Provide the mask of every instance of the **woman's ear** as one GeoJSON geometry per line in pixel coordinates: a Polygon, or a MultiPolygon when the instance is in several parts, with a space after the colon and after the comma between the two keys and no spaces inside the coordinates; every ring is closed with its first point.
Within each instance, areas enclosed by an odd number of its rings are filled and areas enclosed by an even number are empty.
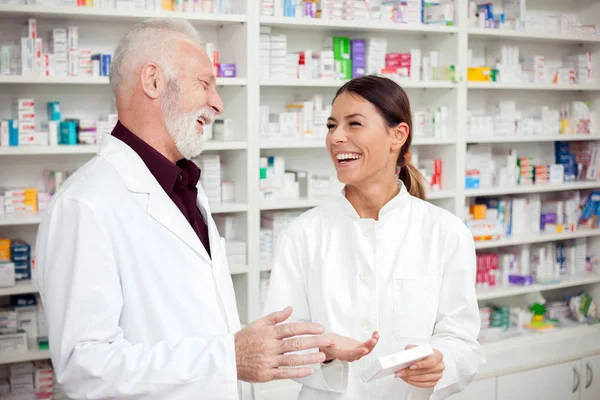
{"type": "Polygon", "coordinates": [[[391,133],[393,141],[392,142],[392,151],[399,151],[407,140],[409,135],[409,125],[403,122],[393,128],[391,133]]]}

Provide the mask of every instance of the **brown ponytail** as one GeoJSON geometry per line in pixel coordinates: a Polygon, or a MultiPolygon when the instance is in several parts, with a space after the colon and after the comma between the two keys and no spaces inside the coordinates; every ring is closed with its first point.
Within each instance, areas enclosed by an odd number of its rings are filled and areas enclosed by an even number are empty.
{"type": "Polygon", "coordinates": [[[350,80],[337,91],[334,101],[341,94],[346,92],[355,94],[367,100],[377,109],[389,128],[395,127],[402,123],[407,123],[409,132],[407,139],[400,151],[397,164],[400,169],[398,177],[403,183],[410,194],[424,200],[426,196],[425,178],[411,162],[410,148],[412,140],[412,123],[410,102],[405,92],[397,83],[390,79],[374,75],[369,75],[350,80]]]}
{"type": "Polygon", "coordinates": [[[426,196],[425,179],[417,168],[410,161],[406,162],[403,162],[403,165],[400,165],[400,161],[403,157],[399,157],[398,161],[398,165],[401,167],[399,175],[399,179],[403,182],[407,189],[410,194],[415,197],[425,200],[426,196]]]}

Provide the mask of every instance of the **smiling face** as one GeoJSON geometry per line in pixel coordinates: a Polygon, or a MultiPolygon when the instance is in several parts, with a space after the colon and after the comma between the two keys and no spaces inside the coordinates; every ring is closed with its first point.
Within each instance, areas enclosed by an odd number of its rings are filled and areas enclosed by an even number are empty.
{"type": "Polygon", "coordinates": [[[326,143],[328,151],[336,169],[338,180],[346,185],[357,186],[366,182],[383,182],[395,177],[396,163],[400,149],[406,140],[408,133],[408,124],[402,123],[392,128],[388,127],[383,117],[371,103],[354,93],[344,92],[335,99],[332,108],[332,114],[328,121],[328,132],[326,143]]]}
{"type": "Polygon", "coordinates": [[[217,114],[221,113],[223,109],[223,103],[216,90],[215,78],[210,60],[204,51],[197,45],[189,41],[182,40],[177,44],[180,48],[178,52],[179,56],[175,63],[175,69],[176,78],[168,81],[163,100],[163,111],[165,119],[165,124],[179,152],[184,158],[189,159],[199,155],[203,151],[204,139],[203,134],[205,125],[212,123],[217,114]]]}

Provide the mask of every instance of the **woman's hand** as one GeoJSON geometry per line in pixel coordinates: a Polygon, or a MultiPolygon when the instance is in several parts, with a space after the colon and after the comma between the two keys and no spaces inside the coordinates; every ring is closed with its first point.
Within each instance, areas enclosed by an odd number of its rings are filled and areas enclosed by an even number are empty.
{"type": "MultiPolygon", "coordinates": [[[[434,354],[421,361],[415,363],[407,368],[396,372],[395,376],[402,379],[410,385],[421,388],[433,388],[441,378],[445,367],[443,360],[443,354],[439,351],[434,349],[434,354]]],[[[414,345],[410,345],[405,348],[408,349],[415,347],[414,345]]]]}
{"type": "Polygon", "coordinates": [[[379,336],[378,332],[374,332],[369,340],[364,342],[360,342],[354,339],[333,333],[330,333],[323,335],[334,340],[334,344],[320,349],[326,356],[326,362],[336,359],[343,361],[354,362],[371,353],[371,352],[379,340],[379,336]]]}

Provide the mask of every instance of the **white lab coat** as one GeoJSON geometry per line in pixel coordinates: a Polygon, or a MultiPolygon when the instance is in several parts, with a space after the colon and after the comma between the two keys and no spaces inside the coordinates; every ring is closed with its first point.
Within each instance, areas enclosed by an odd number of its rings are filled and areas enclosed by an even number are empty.
{"type": "Polygon", "coordinates": [[[205,192],[199,184],[197,204],[208,223],[212,260],[187,220],[161,187],[137,154],[120,140],[108,135],[104,137],[98,154],[76,172],[54,198],[40,226],[37,243],[37,256],[40,290],[48,321],[51,354],[57,378],[67,395],[74,399],[146,399],[151,400],[250,399],[250,385],[237,382],[234,334],[240,327],[233,286],[226,259],[224,239],[220,237],[210,212],[205,192]]]}
{"type": "Polygon", "coordinates": [[[265,313],[290,305],[294,308],[292,319],[322,323],[327,331],[365,341],[378,329],[381,339],[371,354],[354,363],[335,361],[330,364],[313,366],[313,376],[297,380],[303,384],[299,398],[309,400],[373,399],[384,400],[423,399],[443,399],[463,389],[473,378],[486,360],[477,339],[480,323],[475,288],[475,253],[472,235],[462,222],[450,213],[410,195],[402,184],[400,193],[382,208],[378,221],[360,218],[352,206],[342,194],[334,200],[308,211],[290,224],[277,244],[265,313]],[[417,389],[398,379],[391,377],[369,383],[363,381],[360,374],[377,358],[404,350],[407,345],[429,343],[444,354],[445,370],[435,389],[417,389]]]}

